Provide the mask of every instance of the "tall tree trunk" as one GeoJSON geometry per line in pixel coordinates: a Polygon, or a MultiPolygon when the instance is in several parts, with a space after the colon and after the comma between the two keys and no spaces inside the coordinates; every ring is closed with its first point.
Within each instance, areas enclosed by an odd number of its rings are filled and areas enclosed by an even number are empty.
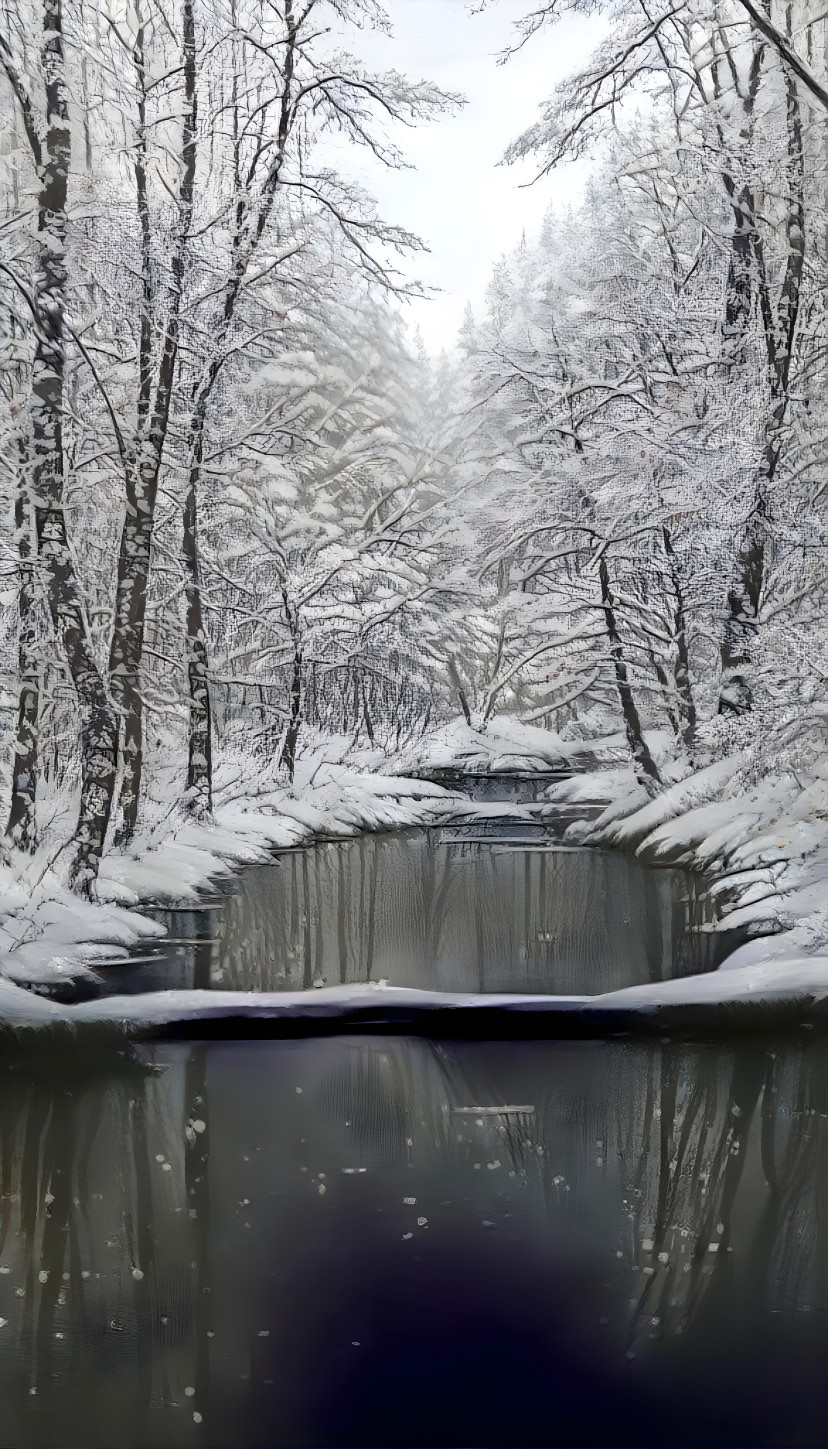
{"type": "MultiPolygon", "coordinates": [[[[56,635],[63,647],[81,710],[81,792],[73,876],[77,888],[87,892],[97,873],[107,831],[115,786],[117,758],[117,724],[90,642],[67,535],[64,508],[65,467],[62,426],[65,375],[64,312],[66,285],[66,207],[71,144],[65,78],[61,0],[44,0],[42,66],[45,79],[46,135],[39,167],[38,254],[34,293],[37,333],[32,382],[32,449],[31,502],[34,513],[37,552],[42,563],[51,618],[56,635]]],[[[22,498],[18,518],[24,520],[28,502],[22,498]]],[[[31,691],[29,668],[20,688],[31,691]]],[[[31,713],[32,701],[24,707],[31,713]]]]}
{"type": "Polygon", "coordinates": [[[657,657],[653,648],[648,645],[647,651],[651,666],[663,693],[663,707],[668,720],[677,740],[681,740],[681,724],[671,701],[673,693],[667,671],[657,657]]]}
{"type": "MultiPolygon", "coordinates": [[[[294,778],[296,754],[301,724],[303,693],[303,656],[301,635],[297,610],[291,606],[286,589],[282,588],[282,598],[285,615],[292,641],[293,653],[288,722],[280,756],[280,763],[286,767],[291,784],[294,778]]],[[[355,730],[359,727],[358,712],[355,719],[355,730]]],[[[355,700],[355,710],[358,710],[358,694],[355,700]]],[[[344,716],[342,722],[345,726],[348,718],[344,716]]],[[[357,683],[355,675],[355,687],[357,683]]]]}
{"type": "Polygon", "coordinates": [[[467,726],[471,727],[472,723],[471,711],[466,693],[465,693],[454,656],[449,654],[447,658],[447,668],[450,682],[457,696],[467,726]]]}
{"type": "Polygon", "coordinates": [[[673,629],[676,651],[674,671],[675,684],[681,707],[682,719],[682,739],[689,756],[693,753],[697,723],[697,714],[693,692],[690,668],[686,608],[683,588],[676,563],[675,554],[669,527],[665,523],[662,534],[675,601],[673,617],[673,629]]]}
{"type": "Polygon", "coordinates": [[[189,808],[197,818],[205,818],[212,811],[212,718],[209,685],[207,644],[202,601],[198,537],[197,491],[202,457],[204,416],[198,422],[183,514],[183,554],[185,574],[186,623],[185,648],[189,693],[187,800],[189,808]]]}
{"type": "Polygon", "coordinates": [[[629,679],[615,612],[615,601],[612,593],[605,550],[600,556],[599,571],[602,604],[626,734],[637,776],[650,788],[661,785],[660,776],[643,735],[640,719],[629,679]]]}
{"type": "Polygon", "coordinates": [[[291,784],[294,779],[296,755],[301,723],[302,683],[302,670],[303,658],[299,640],[294,640],[294,650],[291,681],[289,718],[281,753],[280,762],[286,767],[291,784]]]}
{"type": "Polygon", "coordinates": [[[122,815],[118,838],[122,843],[131,839],[137,820],[143,764],[143,706],[141,680],[149,576],[157,494],[177,362],[186,250],[192,221],[196,158],[197,103],[194,12],[192,0],[183,0],[183,59],[185,102],[182,142],[182,171],[178,199],[178,235],[172,261],[166,323],[152,402],[152,322],[155,302],[151,276],[150,223],[146,162],[146,80],[143,24],[138,27],[133,55],[139,97],[135,168],[136,198],[141,235],[142,273],[142,306],[139,348],[139,387],[135,450],[126,471],[126,510],[120,542],[114,623],[109,664],[112,693],[121,713],[122,772],[119,801],[122,815]]]}
{"type": "Polygon", "coordinates": [[[36,793],[39,751],[40,682],[36,643],[34,551],[35,545],[30,490],[30,464],[23,437],[19,441],[20,471],[15,498],[15,531],[18,555],[18,705],[10,808],[6,832],[8,841],[19,850],[32,852],[36,844],[36,793]]]}
{"type": "MultiPolygon", "coordinates": [[[[200,483],[206,419],[211,395],[226,357],[224,348],[234,322],[238,300],[252,260],[264,236],[279,185],[288,138],[295,119],[294,76],[301,21],[293,12],[293,0],[285,0],[284,17],[286,28],[283,68],[283,83],[274,159],[252,206],[250,194],[240,189],[236,205],[231,268],[224,285],[222,306],[217,330],[212,342],[212,355],[201,383],[196,389],[188,442],[189,471],[184,513],[184,554],[187,608],[186,639],[185,645],[190,697],[190,729],[187,797],[196,814],[212,808],[212,730],[207,645],[203,614],[197,529],[198,487],[200,483]]],[[[236,175],[240,176],[236,154],[236,175]]]]}
{"type": "Polygon", "coordinates": [[[749,679],[758,631],[758,619],[765,565],[765,524],[763,503],[758,500],[753,515],[744,528],[727,597],[727,605],[720,648],[721,674],[718,712],[740,715],[749,712],[753,705],[753,692],[749,679]]]}
{"type": "MultiPolygon", "coordinates": [[[[788,147],[788,203],[786,221],[787,252],[778,306],[774,309],[755,212],[755,202],[750,187],[744,187],[735,206],[734,258],[739,251],[739,273],[748,279],[748,297],[742,296],[743,284],[736,282],[733,262],[730,268],[734,291],[728,285],[729,308],[736,305],[746,324],[750,306],[750,277],[754,279],[766,344],[770,408],[755,495],[742,531],[728,593],[721,645],[721,681],[718,713],[744,714],[752,709],[754,701],[750,678],[759,626],[759,611],[766,571],[768,495],[781,457],[783,429],[788,406],[791,362],[799,311],[805,254],[804,173],[802,125],[796,80],[786,67],[784,76],[788,147]],[[746,247],[748,236],[753,258],[741,257],[746,247]]],[[[787,12],[787,29],[791,32],[791,8],[787,12]]]]}

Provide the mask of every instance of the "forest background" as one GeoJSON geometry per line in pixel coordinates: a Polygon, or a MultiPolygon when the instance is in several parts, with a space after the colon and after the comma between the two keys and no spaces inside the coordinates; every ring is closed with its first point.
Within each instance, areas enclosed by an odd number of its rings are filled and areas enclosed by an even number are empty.
{"type": "Polygon", "coordinates": [[[551,0],[518,19],[512,47],[554,47],[556,19],[596,16],[596,51],[541,104],[538,121],[517,137],[504,117],[504,155],[544,179],[574,159],[591,165],[582,203],[550,211],[540,230],[494,266],[484,316],[468,313],[455,350],[434,360],[406,327],[406,299],[423,294],[408,261],[425,243],[378,212],[364,185],[364,156],[391,170],[404,166],[406,127],[444,124],[464,98],[397,70],[374,71],[362,57],[370,31],[390,32],[395,10],[371,0],[3,0],[0,42],[0,803],[8,879],[51,880],[94,900],[103,861],[135,856],[190,823],[212,822],[221,779],[253,797],[265,777],[291,789],[302,755],[389,771],[426,757],[435,738],[462,750],[500,728],[564,758],[574,744],[612,740],[628,762],[640,804],[706,772],[738,796],[780,769],[797,784],[821,776],[828,709],[826,602],[826,301],[828,297],[828,23],[819,6],[748,1],[551,0]]]}

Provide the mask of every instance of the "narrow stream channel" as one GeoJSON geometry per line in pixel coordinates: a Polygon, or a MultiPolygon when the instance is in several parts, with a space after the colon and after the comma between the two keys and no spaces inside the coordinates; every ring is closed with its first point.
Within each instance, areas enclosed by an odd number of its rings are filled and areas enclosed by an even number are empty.
{"type": "MultiPolygon", "coordinates": [[[[18,1449],[178,1449],[182,1446],[577,1445],[811,1445],[828,1441],[823,1371],[828,1340],[828,1046],[817,1040],[716,1042],[458,1042],[353,1036],[276,1042],[181,1042],[9,1049],[0,1069],[0,1439],[18,1449]]],[[[439,952],[435,979],[491,986],[509,956],[512,986],[587,972],[592,988],[640,973],[696,969],[711,936],[696,929],[708,909],[683,876],[585,852],[530,856],[407,834],[294,853],[279,868],[249,872],[219,910],[186,920],[207,939],[182,958],[214,984],[276,985],[317,979],[352,979],[373,930],[372,974],[408,978],[439,952]],[[486,951],[459,949],[482,916],[486,951]],[[443,913],[416,915],[426,898],[444,893],[443,913]]]]}

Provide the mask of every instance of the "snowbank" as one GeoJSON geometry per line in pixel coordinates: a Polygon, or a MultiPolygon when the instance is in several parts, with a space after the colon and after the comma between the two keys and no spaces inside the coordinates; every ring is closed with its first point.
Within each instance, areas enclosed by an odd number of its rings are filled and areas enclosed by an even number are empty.
{"type": "Polygon", "coordinates": [[[0,981],[0,1018],[13,1032],[54,1030],[74,1034],[94,1028],[140,1038],[162,1032],[201,1036],[261,1035],[276,1036],[397,1030],[457,1036],[520,1036],[528,1038],[601,1035],[632,1030],[710,1032],[782,1026],[828,1024],[828,953],[818,957],[788,958],[698,976],[627,988],[598,996],[467,995],[414,990],[377,984],[326,988],[310,992],[256,993],[192,990],[160,991],[137,996],[106,997],[72,1006],[44,1000],[8,981],[0,981]]]}
{"type": "Polygon", "coordinates": [[[541,773],[579,766],[584,762],[623,760],[627,754],[625,736],[619,733],[595,739],[567,740],[554,732],[522,724],[506,717],[497,717],[488,724],[485,732],[475,729],[459,718],[429,733],[415,746],[400,757],[399,767],[415,773],[445,770],[474,773],[541,773]]]}
{"type": "Polygon", "coordinates": [[[119,959],[140,944],[165,934],[164,927],[139,912],[140,905],[192,904],[242,866],[268,860],[274,850],[294,848],[320,837],[346,838],[357,833],[432,823],[457,807],[459,797],[435,784],[376,772],[385,759],[370,757],[359,770],[309,752],[298,764],[293,789],[274,778],[251,778],[249,761],[228,757],[216,771],[214,822],[198,825],[177,808],[152,829],[140,833],[127,851],[113,850],[102,860],[95,903],[80,900],[65,884],[69,850],[42,850],[34,856],[9,854],[0,867],[0,975],[10,982],[51,989],[62,983],[95,976],[95,961],[119,959]]]}
{"type": "Polygon", "coordinates": [[[673,782],[653,800],[636,783],[631,771],[597,774],[562,782],[548,793],[558,802],[579,803],[603,791],[606,806],[599,817],[572,823],[565,839],[633,849],[644,859],[702,870],[713,876],[712,892],[719,897],[720,929],[741,928],[764,939],[740,948],[718,970],[731,971],[746,962],[807,959],[828,951],[828,760],[817,760],[808,773],[783,773],[752,779],[750,758],[739,753],[673,782]]]}

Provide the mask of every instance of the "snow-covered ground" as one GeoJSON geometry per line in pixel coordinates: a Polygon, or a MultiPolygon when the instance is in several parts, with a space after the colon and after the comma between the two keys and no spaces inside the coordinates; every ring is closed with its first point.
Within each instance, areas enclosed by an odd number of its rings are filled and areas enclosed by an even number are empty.
{"type": "Polygon", "coordinates": [[[628,752],[624,735],[619,733],[594,739],[569,740],[556,733],[524,724],[504,716],[493,719],[484,733],[468,725],[460,718],[429,732],[402,757],[406,768],[414,773],[449,769],[474,773],[541,773],[569,767],[580,768],[583,762],[596,756],[605,762],[626,760],[628,752]]]}
{"type": "MultiPolygon", "coordinates": [[[[611,798],[597,819],[570,826],[568,838],[635,850],[642,859],[703,870],[713,878],[712,891],[718,895],[723,928],[743,927],[762,938],[739,948],[720,969],[726,971],[749,961],[768,961],[786,956],[812,957],[828,952],[828,759],[816,762],[808,774],[781,773],[753,780],[750,759],[736,755],[678,779],[652,800],[635,781],[630,770],[613,773],[611,798]]],[[[602,781],[587,775],[562,782],[553,789],[556,801],[593,798],[602,781]]]]}

